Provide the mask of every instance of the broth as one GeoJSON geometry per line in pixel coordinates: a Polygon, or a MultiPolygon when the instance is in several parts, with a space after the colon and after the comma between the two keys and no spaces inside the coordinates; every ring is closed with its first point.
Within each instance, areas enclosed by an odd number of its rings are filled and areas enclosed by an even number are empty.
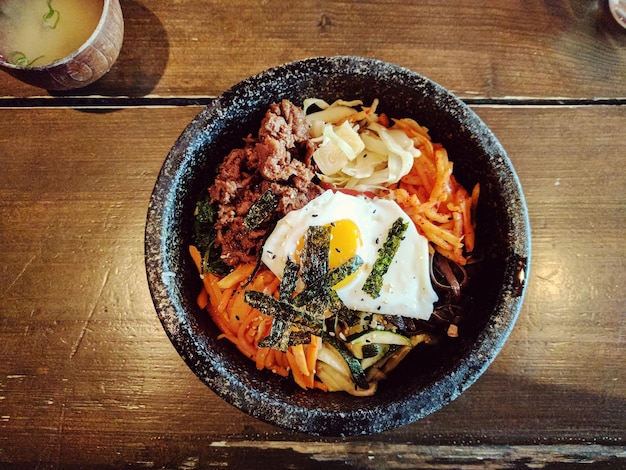
{"type": "Polygon", "coordinates": [[[24,66],[40,66],[52,63],[69,55],[78,49],[87,41],[98,25],[104,6],[104,0],[0,0],[0,54],[6,62],[24,66]]]}

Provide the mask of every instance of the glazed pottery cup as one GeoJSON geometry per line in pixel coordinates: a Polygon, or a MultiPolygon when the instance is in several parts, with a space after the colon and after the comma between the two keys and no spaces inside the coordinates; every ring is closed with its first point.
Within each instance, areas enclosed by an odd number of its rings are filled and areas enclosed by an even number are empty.
{"type": "MultiPolygon", "coordinates": [[[[118,0],[102,0],[97,9],[102,8],[100,17],[94,30],[85,42],[76,45],[76,49],[64,57],[49,63],[40,63],[32,58],[29,64],[27,57],[9,49],[16,46],[1,43],[7,40],[7,34],[0,33],[0,68],[14,77],[26,83],[49,90],[70,90],[87,86],[104,76],[111,68],[118,57],[123,42],[124,26],[122,11],[118,0]]],[[[55,1],[42,1],[44,16],[38,14],[50,29],[61,29],[62,21],[68,16],[66,11],[61,10],[62,2],[57,12],[55,1]]],[[[4,10],[9,9],[11,0],[0,0],[0,15],[5,15],[5,21],[8,16],[4,10]]],[[[78,23],[74,18],[67,27],[63,25],[67,29],[74,27],[78,23]]]]}

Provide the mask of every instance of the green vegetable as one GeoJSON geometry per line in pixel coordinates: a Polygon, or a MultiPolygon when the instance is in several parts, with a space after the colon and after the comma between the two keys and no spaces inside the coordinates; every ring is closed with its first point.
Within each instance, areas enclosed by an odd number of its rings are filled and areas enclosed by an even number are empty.
{"type": "Polygon", "coordinates": [[[365,389],[369,388],[369,384],[367,378],[359,360],[353,355],[341,341],[325,332],[322,334],[322,340],[335,349],[342,357],[346,362],[348,366],[354,382],[359,388],[365,389]]]}
{"type": "Polygon", "coordinates": [[[43,15],[44,25],[51,29],[55,29],[60,21],[60,12],[52,7],[52,0],[47,0],[48,12],[43,15]]]}
{"type": "Polygon", "coordinates": [[[19,51],[15,51],[8,54],[7,61],[12,64],[17,66],[26,67],[32,66],[36,61],[44,57],[43,55],[29,61],[25,54],[19,51]]]}
{"type": "Polygon", "coordinates": [[[389,330],[368,330],[349,336],[346,340],[349,348],[356,358],[362,359],[374,356],[380,353],[382,349],[380,346],[396,345],[401,346],[413,347],[411,339],[407,337],[389,330]]]}
{"type": "Polygon", "coordinates": [[[373,356],[369,357],[365,357],[366,347],[363,347],[363,352],[364,356],[361,360],[361,365],[364,370],[366,370],[380,361],[388,354],[397,348],[398,346],[393,345],[389,345],[379,344],[380,345],[375,345],[377,349],[377,354],[373,356]]]}
{"type": "Polygon", "coordinates": [[[233,269],[224,263],[220,256],[222,251],[214,246],[217,233],[214,226],[216,218],[216,212],[213,206],[211,205],[209,196],[208,195],[197,203],[194,219],[192,237],[193,243],[198,249],[202,255],[203,260],[202,267],[202,273],[210,272],[219,275],[226,275],[233,269]]]}
{"type": "Polygon", "coordinates": [[[383,277],[386,273],[398,249],[403,236],[409,226],[408,222],[404,222],[402,218],[398,218],[392,225],[388,232],[387,237],[373,266],[372,270],[368,276],[362,288],[362,290],[368,294],[373,298],[377,298],[380,294],[383,282],[383,277]]]}
{"type": "Polygon", "coordinates": [[[253,203],[245,217],[243,222],[247,232],[249,232],[257,228],[274,213],[275,209],[277,208],[280,201],[279,197],[270,190],[268,190],[261,195],[258,200],[253,203]]]}
{"type": "Polygon", "coordinates": [[[411,339],[401,334],[388,330],[367,330],[350,336],[345,340],[353,345],[359,345],[363,346],[369,344],[393,344],[405,346],[413,346],[411,339]]]}
{"type": "Polygon", "coordinates": [[[371,366],[367,372],[367,379],[377,381],[385,379],[390,372],[401,362],[412,349],[410,346],[401,346],[391,345],[389,350],[383,357],[379,359],[371,366]]]}

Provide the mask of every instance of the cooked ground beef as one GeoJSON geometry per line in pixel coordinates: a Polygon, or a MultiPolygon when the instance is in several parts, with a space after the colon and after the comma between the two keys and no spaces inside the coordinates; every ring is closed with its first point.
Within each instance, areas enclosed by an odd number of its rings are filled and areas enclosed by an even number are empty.
{"type": "Polygon", "coordinates": [[[322,192],[322,188],[312,181],[315,175],[311,156],[314,150],[303,110],[286,99],[279,103],[271,105],[262,122],[256,138],[249,135],[243,148],[234,149],[224,158],[215,181],[209,190],[211,201],[218,204],[217,236],[216,245],[221,247],[223,261],[231,266],[256,260],[266,234],[277,220],[292,210],[299,209],[322,192]],[[281,199],[271,221],[267,221],[259,228],[248,233],[244,226],[244,218],[253,203],[269,188],[281,199]]]}

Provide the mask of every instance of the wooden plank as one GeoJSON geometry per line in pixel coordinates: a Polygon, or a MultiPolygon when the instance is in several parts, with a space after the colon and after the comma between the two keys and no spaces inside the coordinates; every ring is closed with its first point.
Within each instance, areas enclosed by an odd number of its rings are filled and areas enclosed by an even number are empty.
{"type": "Polygon", "coordinates": [[[252,468],[264,468],[270,460],[303,468],[325,462],[369,469],[387,461],[390,468],[414,468],[417,464],[447,469],[467,463],[468,468],[505,468],[504,462],[530,463],[588,461],[603,465],[624,463],[626,393],[623,360],[625,349],[624,237],[626,233],[622,143],[614,136],[622,134],[626,113],[624,106],[489,107],[474,108],[500,138],[515,165],[526,194],[533,230],[534,251],[529,290],[521,316],[507,345],[484,376],[451,405],[417,423],[378,435],[347,439],[322,439],[295,434],[260,422],[227,405],[196,378],[177,355],[158,322],[147,289],[143,264],[143,229],[148,199],[163,159],[177,136],[200,108],[144,108],[88,112],[70,109],[11,109],[0,112],[0,374],[0,463],[38,466],[134,465],[173,467],[196,462],[199,466],[248,464],[252,468]]]}
{"type": "MultiPolygon", "coordinates": [[[[473,0],[456,0],[452,2],[400,2],[388,0],[355,1],[200,0],[196,1],[142,0],[121,0],[126,22],[125,42],[120,57],[108,76],[88,88],[70,94],[116,96],[215,96],[242,79],[269,67],[307,57],[325,55],[357,55],[382,59],[420,72],[465,98],[537,97],[542,98],[626,98],[626,36],[607,11],[606,2],[513,2],[501,0],[477,7],[473,0]]],[[[0,77],[0,97],[48,96],[47,92],[22,84],[2,73],[0,77]]]]}

